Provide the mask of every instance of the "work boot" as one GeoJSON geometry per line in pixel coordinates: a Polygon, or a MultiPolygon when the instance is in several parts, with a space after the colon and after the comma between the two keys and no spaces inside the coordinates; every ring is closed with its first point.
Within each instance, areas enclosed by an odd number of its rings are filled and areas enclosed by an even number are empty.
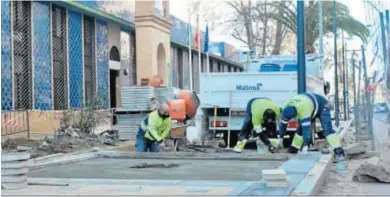
{"type": "Polygon", "coordinates": [[[292,146],[291,145],[288,149],[288,152],[293,154],[297,154],[299,150],[299,149],[296,148],[292,146]]]}
{"type": "Polygon", "coordinates": [[[340,146],[339,148],[335,148],[334,151],[334,160],[335,162],[344,161],[345,159],[345,155],[344,151],[340,146]]]}
{"type": "Polygon", "coordinates": [[[246,140],[241,140],[243,141],[238,141],[235,147],[234,146],[234,151],[238,153],[241,153],[245,147],[246,143],[246,140]]]}

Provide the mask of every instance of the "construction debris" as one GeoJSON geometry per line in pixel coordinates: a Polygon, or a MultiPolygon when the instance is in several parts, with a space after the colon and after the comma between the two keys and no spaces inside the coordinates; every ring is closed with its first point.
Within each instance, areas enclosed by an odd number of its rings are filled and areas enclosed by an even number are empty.
{"type": "Polygon", "coordinates": [[[139,169],[142,168],[170,168],[179,167],[179,165],[177,164],[153,164],[143,163],[141,164],[140,164],[133,166],[129,167],[131,168],[135,168],[139,169]]]}
{"type": "Polygon", "coordinates": [[[345,152],[349,158],[352,158],[362,154],[366,153],[367,149],[367,145],[363,142],[359,142],[361,143],[355,143],[348,146],[345,150],[345,152]]]}
{"type": "Polygon", "coordinates": [[[355,170],[353,177],[353,181],[362,182],[373,182],[390,183],[390,164],[386,162],[382,161],[380,161],[376,163],[378,164],[374,164],[366,162],[367,163],[362,164],[359,168],[355,170]]]}
{"type": "Polygon", "coordinates": [[[98,135],[100,139],[104,144],[108,145],[115,146],[116,146],[120,143],[119,134],[118,130],[107,130],[98,135]]]}

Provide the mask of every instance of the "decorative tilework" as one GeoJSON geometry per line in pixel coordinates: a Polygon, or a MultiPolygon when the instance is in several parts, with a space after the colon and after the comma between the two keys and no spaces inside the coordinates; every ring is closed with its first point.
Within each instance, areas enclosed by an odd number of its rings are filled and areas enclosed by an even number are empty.
{"type": "Polygon", "coordinates": [[[51,70],[51,58],[50,27],[50,2],[32,2],[33,22],[33,55],[34,77],[34,96],[35,100],[34,107],[36,109],[48,110],[52,109],[51,70]]]}
{"type": "Polygon", "coordinates": [[[108,96],[109,98],[108,85],[109,66],[108,63],[108,31],[106,23],[101,21],[97,21],[96,23],[97,35],[96,40],[97,38],[97,51],[96,49],[97,56],[96,54],[97,60],[97,87],[99,96],[102,100],[104,108],[108,108],[109,106],[109,101],[108,96]]]}
{"type": "Polygon", "coordinates": [[[77,0],[77,2],[83,5],[97,10],[102,11],[120,18],[125,20],[127,21],[134,22],[135,1],[103,1],[93,0],[85,1],[77,0]]]}
{"type": "Polygon", "coordinates": [[[1,1],[1,106],[1,110],[12,110],[13,106],[12,99],[12,77],[11,42],[11,20],[10,5],[10,1],[1,1]]]}
{"type": "Polygon", "coordinates": [[[68,51],[69,55],[69,77],[70,103],[70,108],[78,108],[82,107],[83,101],[83,70],[82,66],[83,62],[82,49],[82,15],[74,11],[68,10],[68,33],[69,47],[68,51]]]}

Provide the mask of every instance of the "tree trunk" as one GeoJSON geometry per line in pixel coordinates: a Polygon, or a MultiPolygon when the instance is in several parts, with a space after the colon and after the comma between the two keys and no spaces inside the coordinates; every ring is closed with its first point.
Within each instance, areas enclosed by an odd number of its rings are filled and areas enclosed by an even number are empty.
{"type": "MultiPolygon", "coordinates": [[[[250,50],[255,52],[256,55],[256,45],[255,45],[253,29],[252,24],[252,14],[251,1],[248,1],[248,6],[245,8],[244,8],[246,13],[244,16],[244,23],[246,31],[247,36],[248,46],[250,50]]],[[[241,5],[244,7],[244,6],[241,1],[241,5]]]]}
{"type": "Polygon", "coordinates": [[[261,55],[264,56],[266,52],[267,38],[268,23],[267,8],[267,3],[265,0],[264,5],[264,11],[263,26],[264,24],[263,30],[262,47],[262,51],[261,55]]]}
{"type": "MultiPolygon", "coordinates": [[[[283,39],[283,32],[282,30],[283,26],[281,22],[279,21],[277,21],[276,29],[275,40],[273,48],[272,55],[276,55],[280,54],[281,46],[283,39]]],[[[284,11],[284,7],[285,1],[281,1],[280,4],[278,11],[278,14],[281,15],[282,15],[284,11]]]]}

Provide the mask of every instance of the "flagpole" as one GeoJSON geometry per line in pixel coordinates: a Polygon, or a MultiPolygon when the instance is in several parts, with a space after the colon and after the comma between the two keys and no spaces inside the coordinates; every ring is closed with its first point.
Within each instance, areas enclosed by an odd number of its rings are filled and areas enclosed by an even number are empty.
{"type": "MultiPolygon", "coordinates": [[[[206,55],[206,69],[207,73],[210,73],[209,58],[209,47],[208,45],[206,55]]],[[[209,32],[207,32],[208,36],[207,34],[208,38],[206,39],[208,39],[207,44],[209,45],[209,36],[209,32]]],[[[206,26],[208,29],[208,22],[206,19],[206,26]]]]}
{"type": "Polygon", "coordinates": [[[192,71],[192,53],[191,42],[192,38],[191,29],[191,19],[190,14],[191,16],[190,9],[188,9],[188,29],[189,27],[188,35],[189,45],[188,43],[189,57],[189,71],[190,77],[189,75],[190,83],[190,89],[193,90],[193,86],[192,71]]]}
{"type": "Polygon", "coordinates": [[[201,33],[200,29],[199,14],[199,13],[198,11],[197,17],[198,33],[198,41],[197,39],[198,45],[198,79],[197,81],[200,86],[200,75],[202,70],[201,61],[202,63],[201,54],[201,45],[200,38],[201,36],[200,31],[201,33]]]}

